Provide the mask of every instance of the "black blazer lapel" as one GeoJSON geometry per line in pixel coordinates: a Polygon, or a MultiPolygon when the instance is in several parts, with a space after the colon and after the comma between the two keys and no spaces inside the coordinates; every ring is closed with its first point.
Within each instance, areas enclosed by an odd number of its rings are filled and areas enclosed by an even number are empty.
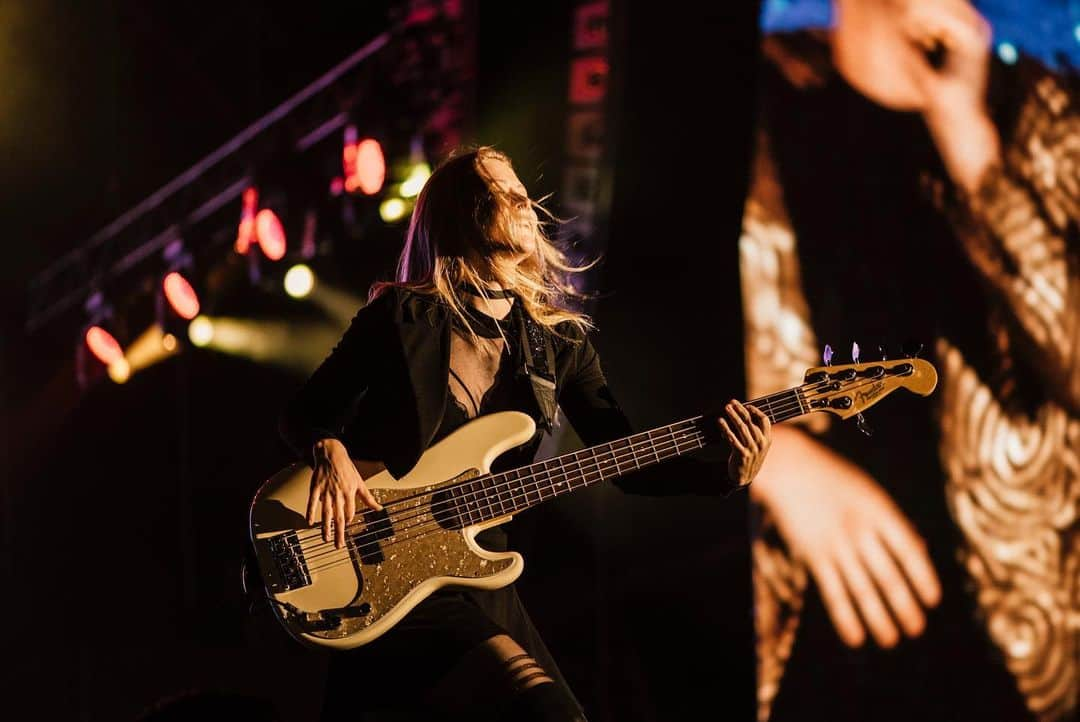
{"type": "MultiPolygon", "coordinates": [[[[413,295],[402,305],[400,318],[396,319],[397,331],[403,356],[406,361],[412,392],[412,403],[415,409],[415,427],[410,434],[411,448],[407,451],[411,461],[408,468],[415,464],[434,436],[443,417],[447,401],[450,346],[450,321],[448,312],[439,305],[413,295]]],[[[409,470],[389,469],[396,477],[409,470]]]]}

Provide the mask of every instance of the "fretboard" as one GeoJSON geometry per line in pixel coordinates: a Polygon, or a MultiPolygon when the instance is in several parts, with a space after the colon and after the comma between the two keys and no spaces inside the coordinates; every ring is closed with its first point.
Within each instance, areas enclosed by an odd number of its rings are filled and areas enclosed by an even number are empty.
{"type": "MultiPolygon", "coordinates": [[[[489,474],[454,486],[449,490],[461,526],[471,525],[513,514],[561,495],[627,474],[704,447],[718,436],[719,431],[705,426],[716,423],[713,417],[696,416],[688,419],[500,473],[489,474]]],[[[775,423],[794,418],[810,411],[800,390],[796,387],[747,402],[761,410],[775,423]]]]}

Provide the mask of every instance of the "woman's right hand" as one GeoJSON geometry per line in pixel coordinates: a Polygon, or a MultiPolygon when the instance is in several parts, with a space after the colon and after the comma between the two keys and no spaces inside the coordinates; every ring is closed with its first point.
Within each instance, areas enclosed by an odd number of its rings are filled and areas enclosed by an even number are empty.
{"type": "Polygon", "coordinates": [[[331,542],[331,528],[333,527],[335,547],[341,549],[345,544],[345,528],[354,520],[358,495],[364,505],[375,510],[382,510],[381,506],[367,487],[344,445],[338,439],[328,438],[316,442],[313,448],[314,465],[307,509],[307,523],[313,527],[321,516],[324,523],[322,535],[325,542],[331,542]]]}
{"type": "Polygon", "coordinates": [[[751,497],[772,513],[780,533],[793,554],[807,564],[839,636],[848,646],[859,647],[866,637],[866,627],[880,646],[890,648],[901,640],[894,617],[909,637],[919,636],[925,627],[924,607],[934,607],[940,599],[940,585],[927,552],[925,542],[893,501],[867,473],[799,429],[775,426],[773,447],[755,483],[750,486],[751,497]]]}

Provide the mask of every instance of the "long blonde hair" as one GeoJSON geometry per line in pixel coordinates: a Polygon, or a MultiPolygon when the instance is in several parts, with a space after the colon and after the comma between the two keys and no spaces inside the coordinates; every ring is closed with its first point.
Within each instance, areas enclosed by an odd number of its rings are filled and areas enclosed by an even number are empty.
{"type": "Polygon", "coordinates": [[[584,332],[593,325],[587,314],[567,308],[564,304],[587,297],[569,283],[570,275],[590,268],[596,262],[576,267],[548,236],[544,227],[558,220],[537,201],[501,189],[484,170],[483,160],[496,159],[511,165],[507,155],[487,146],[454,153],[432,173],[417,199],[398,264],[395,282],[376,283],[370,294],[372,300],[391,287],[401,287],[432,296],[445,303],[477,342],[477,338],[466,316],[458,288],[468,283],[483,291],[492,282],[515,294],[528,314],[538,323],[554,332],[556,325],[567,320],[584,332]],[[536,212],[530,221],[518,210],[526,203],[536,212]],[[532,245],[532,253],[519,261],[523,249],[532,245]]]}

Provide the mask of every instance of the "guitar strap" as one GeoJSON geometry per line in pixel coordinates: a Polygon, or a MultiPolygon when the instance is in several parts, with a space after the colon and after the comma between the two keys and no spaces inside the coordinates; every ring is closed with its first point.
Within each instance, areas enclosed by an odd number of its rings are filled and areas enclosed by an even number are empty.
{"type": "Polygon", "coordinates": [[[552,430],[556,412],[557,402],[555,397],[556,383],[554,351],[551,332],[535,321],[523,308],[520,300],[512,305],[520,337],[520,359],[517,374],[528,377],[541,414],[540,425],[549,434],[552,430]]]}

